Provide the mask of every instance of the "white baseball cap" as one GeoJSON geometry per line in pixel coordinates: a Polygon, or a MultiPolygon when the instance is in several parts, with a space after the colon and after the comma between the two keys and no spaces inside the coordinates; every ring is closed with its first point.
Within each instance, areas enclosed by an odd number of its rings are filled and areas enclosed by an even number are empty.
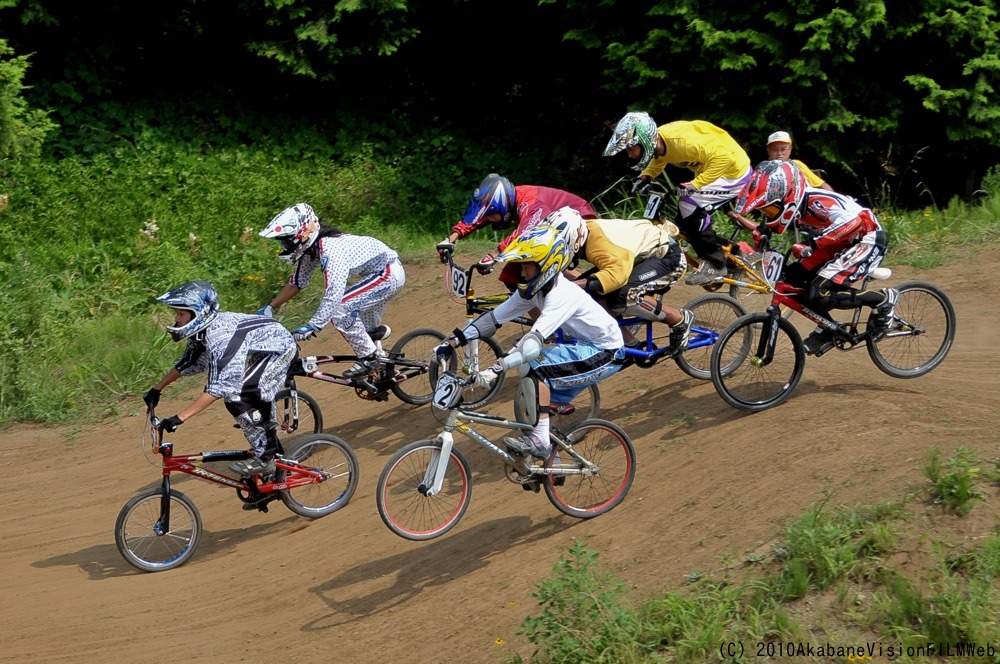
{"type": "Polygon", "coordinates": [[[778,131],[773,133],[769,136],[767,141],[767,145],[777,142],[785,142],[791,144],[792,140],[789,133],[785,131],[778,131]]]}

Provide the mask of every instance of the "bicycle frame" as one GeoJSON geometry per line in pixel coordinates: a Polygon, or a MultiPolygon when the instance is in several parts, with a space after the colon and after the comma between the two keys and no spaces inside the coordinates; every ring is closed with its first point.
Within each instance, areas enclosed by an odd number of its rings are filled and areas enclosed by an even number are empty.
{"type": "Polygon", "coordinates": [[[596,475],[596,470],[592,464],[574,451],[570,442],[556,428],[550,432],[550,439],[558,447],[561,452],[565,452],[584,465],[582,469],[553,467],[549,468],[529,466],[525,458],[515,457],[470,426],[469,424],[478,424],[527,433],[532,432],[533,426],[493,415],[469,411],[451,407],[446,418],[443,431],[437,437],[442,443],[441,450],[433,453],[424,478],[422,493],[429,496],[435,496],[441,489],[454,441],[453,431],[457,430],[473,441],[479,444],[501,459],[505,465],[512,468],[525,477],[539,477],[547,475],[596,475]]]}
{"type": "Polygon", "coordinates": [[[279,497],[281,491],[324,481],[329,477],[326,473],[304,467],[297,463],[286,460],[280,454],[276,459],[276,469],[291,471],[292,475],[286,474],[284,482],[258,482],[254,479],[237,480],[204,467],[200,464],[215,462],[245,460],[251,456],[250,450],[228,450],[204,451],[193,454],[175,455],[173,442],[162,442],[163,432],[159,427],[160,420],[150,413],[150,426],[152,438],[152,451],[163,459],[162,472],[162,484],[165,494],[161,502],[161,515],[157,525],[165,532],[169,530],[170,508],[170,477],[173,472],[178,472],[216,484],[248,492],[249,498],[240,497],[245,502],[258,504],[265,499],[269,502],[279,497]]]}
{"type": "MultiPolygon", "coordinates": [[[[817,325],[834,333],[835,345],[842,350],[854,350],[869,337],[870,331],[857,332],[862,312],[862,306],[856,307],[850,322],[841,323],[827,318],[809,308],[798,299],[807,289],[789,284],[781,280],[791,249],[784,253],[764,248],[763,261],[765,276],[771,286],[772,300],[765,312],[768,316],[767,331],[761,334],[756,353],[756,361],[762,366],[767,366],[773,359],[774,350],[778,329],[777,318],[791,311],[799,313],[817,325]],[[785,307],[787,311],[783,314],[781,307],[785,307]]],[[[863,291],[873,275],[869,274],[862,281],[859,287],[863,291]]]]}
{"type": "MultiPolygon", "coordinates": [[[[477,297],[472,286],[473,272],[478,264],[466,269],[454,264],[450,250],[447,254],[448,277],[452,293],[457,297],[463,298],[466,306],[466,318],[470,320],[480,314],[487,312],[508,299],[509,294],[505,294],[477,297]]],[[[668,346],[657,348],[654,344],[653,321],[637,317],[617,319],[620,328],[643,325],[645,330],[645,342],[641,348],[625,347],[626,356],[645,361],[653,361],[673,354],[673,349],[668,346]]],[[[700,326],[693,326],[688,348],[698,348],[713,345],[719,336],[718,332],[700,326]]],[[[763,278],[747,263],[734,254],[733,259],[745,267],[746,271],[760,281],[760,284],[751,284],[741,281],[730,279],[731,282],[764,293],[770,293],[772,289],[763,278]]],[[[556,343],[567,343],[573,340],[558,329],[554,336],[556,343]]],[[[532,321],[524,317],[519,317],[511,322],[531,327],[532,321]]],[[[469,353],[478,363],[478,344],[474,344],[469,353]]]]}
{"type": "Polygon", "coordinates": [[[294,380],[298,375],[330,383],[347,386],[375,395],[386,393],[392,384],[404,381],[427,372],[426,363],[395,358],[391,354],[382,361],[383,377],[373,383],[364,376],[349,378],[323,371],[320,366],[328,364],[354,362],[358,359],[353,355],[325,355],[304,357],[292,365],[286,384],[288,388],[295,389],[294,380]],[[405,368],[401,371],[396,370],[397,364],[405,368]]]}
{"type": "MultiPolygon", "coordinates": [[[[743,288],[759,294],[767,294],[772,293],[772,289],[765,278],[743,256],[732,252],[733,246],[744,245],[743,252],[750,248],[746,243],[741,243],[736,239],[742,230],[753,230],[746,226],[735,217],[728,215],[734,227],[726,243],[722,244],[721,248],[727,264],[743,272],[746,278],[739,279],[729,274],[718,278],[704,286],[717,286],[726,285],[732,287],[743,288]]],[[[662,222],[663,195],[656,192],[651,192],[643,216],[651,221],[662,222]]],[[[733,201],[729,200],[721,203],[699,208],[706,214],[711,215],[733,201]]],[[[688,261],[696,266],[699,261],[689,252],[685,250],[685,256],[688,261]]],[[[681,233],[679,237],[686,241],[686,237],[681,233]]]]}

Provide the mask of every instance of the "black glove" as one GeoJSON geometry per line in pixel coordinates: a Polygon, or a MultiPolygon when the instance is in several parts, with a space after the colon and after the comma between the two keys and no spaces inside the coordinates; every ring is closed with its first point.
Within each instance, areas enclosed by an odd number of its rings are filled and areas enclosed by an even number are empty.
{"type": "Polygon", "coordinates": [[[495,255],[491,253],[486,253],[476,265],[476,269],[480,275],[487,275],[493,271],[493,267],[495,263],[495,255]]]}
{"type": "Polygon", "coordinates": [[[633,183],[631,190],[631,193],[637,193],[645,195],[649,191],[651,179],[648,175],[640,175],[633,183]]]}
{"type": "Polygon", "coordinates": [[[164,430],[171,433],[175,432],[176,430],[183,422],[177,415],[174,415],[165,419],[160,422],[160,429],[164,430]]]}
{"type": "Polygon", "coordinates": [[[436,358],[447,359],[451,357],[454,352],[454,348],[447,339],[445,342],[439,345],[434,348],[434,354],[436,358]]]}
{"type": "Polygon", "coordinates": [[[149,409],[154,409],[158,404],[160,398],[161,392],[160,390],[154,387],[145,392],[142,397],[145,403],[149,409]]]}

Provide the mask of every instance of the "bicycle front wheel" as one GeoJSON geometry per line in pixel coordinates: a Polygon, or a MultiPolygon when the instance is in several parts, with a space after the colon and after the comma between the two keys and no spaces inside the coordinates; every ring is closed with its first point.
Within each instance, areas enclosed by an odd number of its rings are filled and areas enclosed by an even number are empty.
{"type": "Polygon", "coordinates": [[[277,422],[277,434],[283,448],[286,441],[291,440],[293,436],[306,433],[321,433],[323,426],[323,416],[318,402],[311,396],[300,390],[283,389],[276,394],[275,401],[275,406],[277,422]]]}
{"type": "Polygon", "coordinates": [[[427,494],[431,486],[433,469],[437,464],[442,451],[441,440],[421,440],[406,445],[393,456],[381,472],[376,491],[377,508],[383,523],[398,536],[415,541],[425,541],[441,536],[458,524],[471,501],[472,482],[471,469],[461,453],[453,447],[448,459],[440,491],[432,496],[427,494]]]}
{"type": "Polygon", "coordinates": [[[774,338],[773,358],[767,362],[761,354],[765,345],[762,340],[770,326],[770,316],[766,313],[753,313],[740,318],[724,330],[714,346],[711,359],[711,377],[717,392],[731,406],[749,412],[759,412],[776,406],[788,400],[804,373],[805,353],[801,338],[793,324],[783,317],[777,317],[778,330],[774,338]]]}
{"type": "Polygon", "coordinates": [[[164,488],[159,486],[141,492],[129,500],[120,511],[115,527],[115,541],[119,552],[128,563],[142,571],[149,572],[165,571],[179,567],[189,560],[197,548],[203,532],[201,516],[193,501],[181,492],[171,489],[169,496],[169,526],[163,524],[164,488]]]}
{"type": "Polygon", "coordinates": [[[431,378],[429,371],[431,356],[435,347],[444,341],[445,335],[438,331],[430,328],[419,328],[404,334],[390,350],[390,361],[394,362],[397,375],[405,376],[404,380],[391,384],[390,391],[404,402],[414,405],[421,405],[429,403],[433,395],[435,382],[431,378]]]}
{"type": "MultiPolygon", "coordinates": [[[[956,331],[956,314],[948,296],[939,288],[926,282],[907,282],[896,287],[900,294],[894,312],[894,320],[888,333],[878,341],[867,340],[866,344],[869,355],[876,366],[885,373],[893,377],[902,379],[922,376],[934,369],[942,362],[952,346],[956,331]]],[[[868,320],[869,330],[874,323],[874,313],[868,320]]]]}
{"type": "MultiPolygon", "coordinates": [[[[592,419],[581,422],[566,434],[565,439],[586,463],[556,445],[553,454],[546,460],[545,467],[554,470],[560,469],[581,470],[582,474],[558,475],[548,475],[543,485],[550,502],[560,511],[570,516],[583,519],[593,518],[611,510],[625,498],[634,480],[636,469],[635,449],[628,435],[619,426],[604,420],[592,419]]],[[[556,432],[552,438],[556,439],[560,435],[556,432]]]]}
{"type": "Polygon", "coordinates": [[[689,338],[689,347],[673,358],[675,362],[681,370],[691,377],[702,380],[709,380],[711,376],[711,357],[713,347],[721,332],[736,320],[747,313],[746,309],[733,298],[725,295],[711,293],[696,297],[684,306],[695,313],[695,318],[689,338]]]}
{"type": "MultiPolygon", "coordinates": [[[[310,469],[320,470],[329,476],[325,481],[286,489],[280,495],[282,501],[291,512],[307,518],[319,518],[343,508],[354,494],[360,482],[359,463],[354,451],[348,443],[336,436],[319,433],[300,436],[288,444],[284,457],[310,469]]],[[[276,473],[275,482],[281,483],[294,476],[296,472],[279,469],[276,473]]]]}

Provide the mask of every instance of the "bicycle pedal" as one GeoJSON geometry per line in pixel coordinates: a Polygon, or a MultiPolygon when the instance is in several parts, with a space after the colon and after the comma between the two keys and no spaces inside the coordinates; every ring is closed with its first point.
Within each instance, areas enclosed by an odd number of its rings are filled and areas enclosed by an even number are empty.
{"type": "Polygon", "coordinates": [[[532,491],[536,494],[540,492],[541,487],[539,482],[533,480],[521,485],[523,490],[528,491],[532,491]]]}
{"type": "Polygon", "coordinates": [[[242,508],[245,511],[259,510],[263,513],[267,513],[268,509],[267,504],[278,498],[278,493],[263,495],[262,497],[254,501],[243,503],[242,508]]]}

